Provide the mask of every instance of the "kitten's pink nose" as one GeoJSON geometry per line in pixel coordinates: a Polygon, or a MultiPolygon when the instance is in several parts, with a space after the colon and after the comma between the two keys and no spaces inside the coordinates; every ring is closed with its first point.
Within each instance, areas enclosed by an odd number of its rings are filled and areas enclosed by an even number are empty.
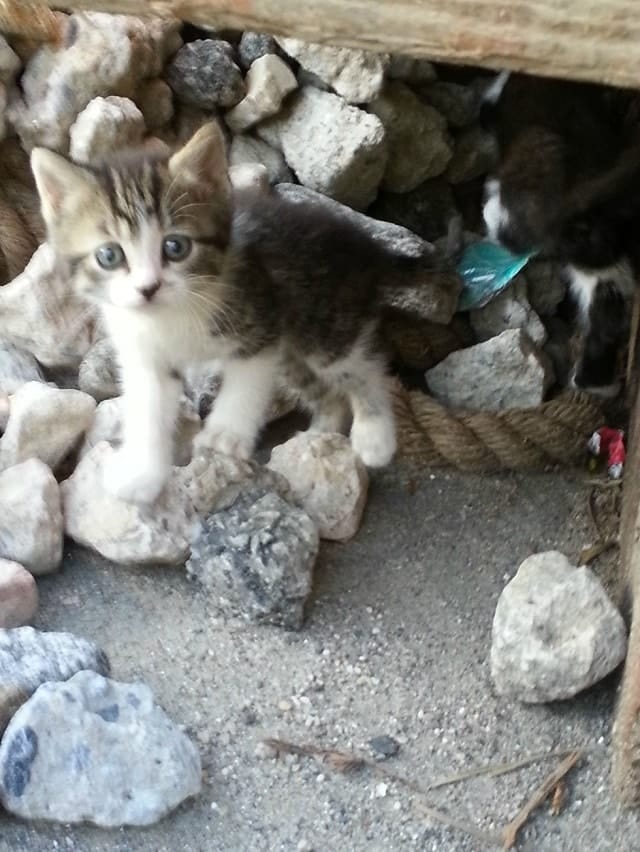
{"type": "Polygon", "coordinates": [[[159,290],[161,285],[159,281],[156,281],[140,289],[141,294],[143,295],[146,301],[150,301],[158,290],[159,290]]]}

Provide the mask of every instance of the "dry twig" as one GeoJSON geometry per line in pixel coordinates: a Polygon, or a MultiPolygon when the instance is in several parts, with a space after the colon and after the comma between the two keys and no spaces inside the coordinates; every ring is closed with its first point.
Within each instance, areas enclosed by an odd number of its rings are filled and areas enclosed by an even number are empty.
{"type": "Polygon", "coordinates": [[[504,828],[502,832],[503,849],[508,850],[514,848],[517,838],[517,834],[529,819],[532,813],[543,803],[580,759],[583,751],[574,751],[567,756],[554,771],[546,778],[516,815],[504,828]]]}

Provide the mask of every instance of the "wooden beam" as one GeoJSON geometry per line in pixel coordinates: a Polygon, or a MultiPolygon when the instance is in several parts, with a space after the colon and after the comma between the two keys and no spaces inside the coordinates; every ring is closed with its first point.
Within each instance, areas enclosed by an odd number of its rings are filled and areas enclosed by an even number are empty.
{"type": "Polygon", "coordinates": [[[174,15],[182,19],[219,28],[245,29],[299,37],[308,41],[366,48],[374,51],[403,53],[451,62],[526,71],[542,75],[593,81],[631,87],[640,86],[640,17],[636,0],[305,0],[121,0],[70,0],[59,2],[34,1],[43,5],[134,14],[174,15]]]}

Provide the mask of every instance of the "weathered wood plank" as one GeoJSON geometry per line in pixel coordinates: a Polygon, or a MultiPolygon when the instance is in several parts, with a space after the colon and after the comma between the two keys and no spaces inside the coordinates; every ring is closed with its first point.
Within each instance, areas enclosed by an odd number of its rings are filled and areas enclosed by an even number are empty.
{"type": "MultiPolygon", "coordinates": [[[[494,68],[506,68],[557,77],[588,80],[625,86],[640,86],[640,19],[636,0],[306,0],[108,0],[70,0],[63,5],[79,10],[98,10],[124,13],[172,15],[197,23],[295,36],[311,41],[403,53],[494,68]]],[[[35,0],[44,5],[57,7],[60,3],[35,0]]]]}

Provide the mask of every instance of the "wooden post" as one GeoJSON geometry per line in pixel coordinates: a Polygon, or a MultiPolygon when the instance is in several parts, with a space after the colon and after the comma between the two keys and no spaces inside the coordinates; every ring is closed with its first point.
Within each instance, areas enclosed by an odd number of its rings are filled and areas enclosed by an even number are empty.
{"type": "MultiPolygon", "coordinates": [[[[62,5],[78,10],[97,10],[122,13],[171,15],[196,23],[300,37],[304,40],[365,48],[375,51],[403,53],[456,63],[526,71],[542,75],[585,80],[632,87],[640,85],[640,21],[637,0],[304,0],[116,0],[69,0],[62,5]]],[[[15,2],[23,7],[27,0],[0,0],[0,7],[15,2]]],[[[31,0],[35,4],[60,7],[61,3],[31,0]]]]}

